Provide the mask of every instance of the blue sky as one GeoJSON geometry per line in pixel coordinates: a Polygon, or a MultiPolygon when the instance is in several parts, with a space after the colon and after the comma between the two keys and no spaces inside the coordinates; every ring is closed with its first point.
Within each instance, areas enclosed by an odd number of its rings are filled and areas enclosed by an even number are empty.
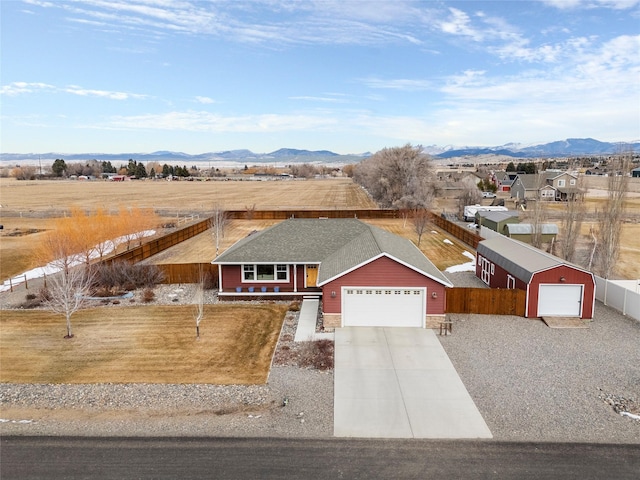
{"type": "Polygon", "coordinates": [[[539,143],[574,137],[591,137],[604,141],[632,141],[640,139],[640,0],[448,1],[266,0],[262,1],[102,0],[1,0],[0,104],[1,112],[1,151],[14,153],[51,152],[147,152],[167,150],[195,153],[245,148],[261,154],[283,147],[357,153],[410,143],[423,145],[492,146],[510,142],[539,143]]]}

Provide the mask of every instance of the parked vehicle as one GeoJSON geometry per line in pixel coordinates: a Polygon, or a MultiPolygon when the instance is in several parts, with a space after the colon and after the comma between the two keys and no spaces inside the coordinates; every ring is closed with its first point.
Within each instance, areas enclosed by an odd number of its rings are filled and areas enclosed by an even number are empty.
{"type": "Polygon", "coordinates": [[[482,192],[482,197],[485,198],[495,198],[496,196],[496,194],[492,192],[488,191],[489,192],[482,192]]]}
{"type": "Polygon", "coordinates": [[[465,221],[471,221],[475,220],[475,216],[478,211],[508,211],[508,208],[503,206],[490,206],[474,205],[464,206],[464,211],[463,213],[465,221]]]}

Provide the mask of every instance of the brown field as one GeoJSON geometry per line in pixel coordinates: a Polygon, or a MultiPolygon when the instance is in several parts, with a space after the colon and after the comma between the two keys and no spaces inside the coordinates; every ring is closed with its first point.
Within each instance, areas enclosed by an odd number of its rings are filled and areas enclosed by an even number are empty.
{"type": "Polygon", "coordinates": [[[78,206],[89,209],[100,207],[116,210],[120,206],[150,207],[179,214],[211,211],[216,204],[227,210],[239,210],[254,206],[258,210],[272,210],[297,208],[320,209],[378,208],[369,198],[364,190],[347,178],[308,180],[247,181],[135,181],[121,182],[99,181],[84,182],[80,181],[17,181],[13,179],[0,178],[2,211],[23,212],[47,212],[78,206]]]}
{"type": "Polygon", "coordinates": [[[265,384],[272,357],[287,307],[281,304],[247,305],[207,305],[201,325],[201,339],[196,341],[192,306],[154,306],[110,307],[82,310],[72,317],[72,324],[75,335],[74,339],[64,340],[65,322],[62,316],[43,311],[5,311],[1,317],[0,355],[2,359],[0,383],[137,383],[265,384]]]}
{"type": "MultiPolygon", "coordinates": [[[[377,208],[362,189],[346,178],[313,180],[177,182],[155,181],[108,182],[48,181],[19,181],[2,178],[0,184],[2,199],[0,221],[6,228],[0,232],[0,279],[4,280],[37,266],[32,254],[42,235],[38,232],[11,237],[11,232],[27,233],[31,229],[50,229],[51,219],[13,216],[22,212],[26,215],[42,215],[79,205],[91,208],[102,206],[117,208],[122,204],[153,207],[164,211],[165,215],[180,215],[198,212],[204,214],[216,203],[229,210],[255,206],[256,210],[297,208],[322,209],[377,208]]],[[[203,234],[154,258],[154,263],[185,263],[210,261],[215,254],[210,235],[203,234]]],[[[454,245],[448,244],[430,232],[437,229],[429,228],[421,241],[421,249],[441,269],[469,261],[462,253],[467,247],[448,235],[454,245]]],[[[637,222],[623,225],[621,255],[617,272],[622,278],[640,278],[640,239],[637,222]]],[[[226,233],[222,246],[222,251],[253,230],[261,230],[275,221],[233,221],[226,233]]],[[[416,241],[416,237],[409,223],[405,226],[402,220],[371,220],[371,223],[416,241]]],[[[605,197],[600,195],[587,198],[587,221],[594,218],[595,211],[603,208],[605,197]]],[[[632,196],[627,201],[627,211],[637,219],[640,215],[640,198],[632,196]]],[[[439,199],[438,208],[454,211],[454,200],[439,199]]],[[[550,207],[555,222],[562,211],[563,205],[553,203],[550,207]]]]}

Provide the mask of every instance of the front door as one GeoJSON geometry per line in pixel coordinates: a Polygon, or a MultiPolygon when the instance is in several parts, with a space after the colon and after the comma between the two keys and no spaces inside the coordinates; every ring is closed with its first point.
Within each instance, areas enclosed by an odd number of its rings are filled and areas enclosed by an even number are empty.
{"type": "Polygon", "coordinates": [[[317,287],[318,265],[305,265],[305,288],[313,287],[317,287]]]}

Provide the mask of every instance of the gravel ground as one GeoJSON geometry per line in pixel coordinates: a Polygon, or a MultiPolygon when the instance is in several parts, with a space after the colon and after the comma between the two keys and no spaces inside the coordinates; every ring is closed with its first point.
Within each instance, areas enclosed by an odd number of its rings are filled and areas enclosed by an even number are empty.
{"type": "MultiPolygon", "coordinates": [[[[554,441],[620,443],[640,443],[640,421],[616,413],[614,406],[625,403],[627,411],[640,412],[640,324],[596,302],[596,316],[587,329],[550,329],[542,321],[509,316],[449,315],[454,322],[452,335],[439,338],[493,434],[496,441],[554,441]]],[[[333,430],[333,372],[297,367],[296,353],[301,346],[292,342],[298,315],[290,314],[285,319],[268,384],[260,386],[171,385],[0,385],[0,435],[180,436],[331,437],[333,430]]],[[[189,287],[167,286],[157,291],[158,302],[189,301],[189,287]]],[[[457,286],[479,286],[472,274],[459,273],[447,275],[457,286]]]]}
{"type": "MultiPolygon", "coordinates": [[[[610,402],[626,403],[628,409],[640,415],[640,323],[596,302],[595,316],[586,329],[550,329],[541,320],[510,316],[468,315],[450,315],[453,325],[453,335],[439,338],[449,357],[496,439],[510,441],[557,441],[623,443],[640,443],[640,421],[616,413],[610,402]]],[[[478,286],[472,274],[447,275],[456,286],[478,286]]]]}

